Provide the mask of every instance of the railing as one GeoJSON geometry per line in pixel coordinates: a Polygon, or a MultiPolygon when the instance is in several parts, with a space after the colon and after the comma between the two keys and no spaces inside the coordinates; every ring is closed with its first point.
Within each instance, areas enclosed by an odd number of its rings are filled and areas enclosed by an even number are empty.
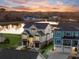
{"type": "Polygon", "coordinates": [[[64,36],[63,39],[79,39],[79,37],[73,36],[64,36]]]}

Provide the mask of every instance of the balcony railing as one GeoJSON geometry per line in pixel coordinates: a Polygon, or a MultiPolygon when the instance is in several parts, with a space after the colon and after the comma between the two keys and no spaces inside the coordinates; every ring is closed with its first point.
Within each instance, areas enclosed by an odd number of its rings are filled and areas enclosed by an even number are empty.
{"type": "Polygon", "coordinates": [[[73,36],[64,36],[63,39],[79,39],[79,37],[73,36]]]}

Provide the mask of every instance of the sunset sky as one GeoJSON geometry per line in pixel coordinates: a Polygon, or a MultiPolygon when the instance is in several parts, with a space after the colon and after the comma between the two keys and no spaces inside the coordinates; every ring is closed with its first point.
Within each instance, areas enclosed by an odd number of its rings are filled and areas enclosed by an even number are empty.
{"type": "Polygon", "coordinates": [[[79,10],[79,0],[0,0],[0,7],[4,6],[2,7],[4,7],[9,11],[13,10],[14,12],[14,10],[17,11],[24,11],[35,12],[39,11],[44,12],[54,11],[61,12],[78,12],[79,10]]]}

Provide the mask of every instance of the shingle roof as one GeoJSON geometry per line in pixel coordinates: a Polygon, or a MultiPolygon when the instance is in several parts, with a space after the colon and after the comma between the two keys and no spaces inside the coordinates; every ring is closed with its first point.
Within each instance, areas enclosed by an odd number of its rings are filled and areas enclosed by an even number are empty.
{"type": "Polygon", "coordinates": [[[22,34],[28,35],[27,34],[31,35],[31,33],[27,30],[25,30],[22,34]]]}
{"type": "Polygon", "coordinates": [[[25,23],[27,24],[23,27],[25,28],[29,28],[33,25],[38,29],[45,29],[48,25],[48,23],[25,23]]]}
{"type": "Polygon", "coordinates": [[[62,31],[79,31],[79,28],[78,30],[79,26],[73,25],[75,24],[67,23],[60,23],[58,27],[61,28],[57,30],[62,31]]]}
{"type": "Polygon", "coordinates": [[[30,23],[26,23],[24,27],[25,28],[29,28],[34,24],[30,23]]]}
{"type": "Polygon", "coordinates": [[[4,50],[0,51],[0,59],[37,59],[38,53],[39,52],[27,51],[19,51],[11,49],[2,49],[4,50]]]}
{"type": "Polygon", "coordinates": [[[35,23],[34,26],[35,24],[36,28],[41,29],[45,29],[48,25],[48,23],[35,23]]]}
{"type": "Polygon", "coordinates": [[[30,35],[32,34],[27,30],[25,30],[26,33],[30,35]]]}
{"type": "Polygon", "coordinates": [[[26,19],[29,17],[34,17],[32,16],[27,15],[23,17],[26,19]]]}

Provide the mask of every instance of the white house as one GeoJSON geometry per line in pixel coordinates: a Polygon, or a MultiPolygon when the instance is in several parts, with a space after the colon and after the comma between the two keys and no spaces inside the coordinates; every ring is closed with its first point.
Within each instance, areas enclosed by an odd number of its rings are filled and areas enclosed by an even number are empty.
{"type": "Polygon", "coordinates": [[[31,46],[35,47],[38,47],[39,48],[45,45],[50,43],[51,41],[52,43],[52,35],[53,37],[51,27],[49,23],[27,23],[26,25],[25,23],[24,30],[24,31],[22,35],[22,45],[28,46],[29,47],[33,47],[31,46]]]}

